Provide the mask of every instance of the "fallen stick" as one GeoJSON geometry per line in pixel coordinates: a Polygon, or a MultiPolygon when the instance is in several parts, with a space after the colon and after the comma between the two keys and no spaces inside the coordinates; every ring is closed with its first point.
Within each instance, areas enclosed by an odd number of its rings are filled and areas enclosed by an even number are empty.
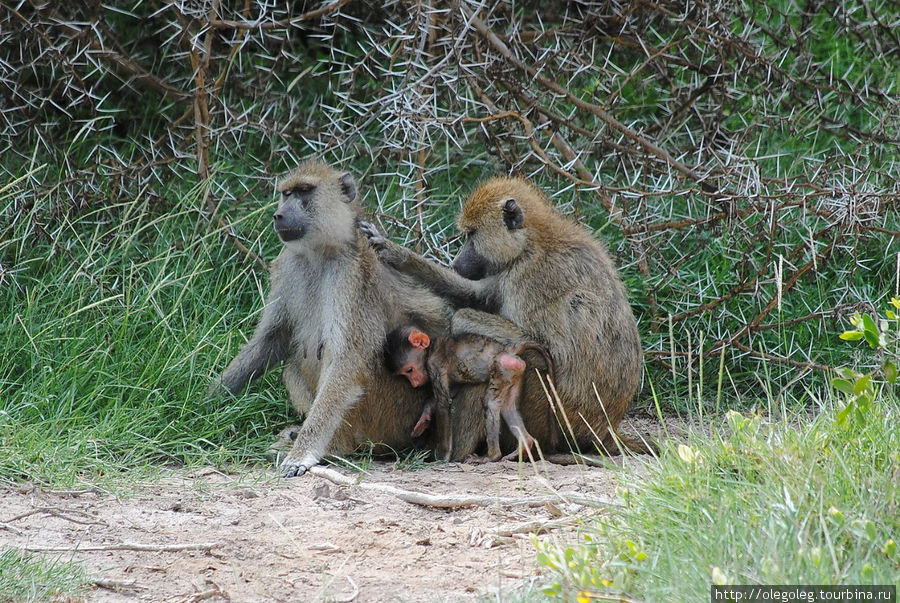
{"type": "Polygon", "coordinates": [[[102,588],[113,590],[117,590],[121,588],[138,588],[135,580],[120,580],[105,578],[95,578],[90,581],[92,584],[102,588]]]}
{"type": "Polygon", "coordinates": [[[538,506],[550,503],[566,502],[588,506],[610,506],[611,501],[599,498],[587,496],[577,492],[565,491],[549,495],[530,497],[514,497],[479,495],[432,495],[404,489],[385,484],[360,482],[354,477],[347,476],[327,467],[316,466],[309,468],[309,473],[328,480],[337,485],[354,486],[362,489],[390,494],[408,503],[435,508],[452,509],[487,506],[497,504],[505,506],[538,506]]]}
{"type": "Polygon", "coordinates": [[[151,552],[174,552],[200,550],[208,550],[218,547],[220,543],[206,543],[186,544],[164,545],[151,545],[136,543],[121,543],[117,544],[89,546],[61,547],[22,547],[22,550],[30,552],[89,552],[108,551],[127,550],[151,552]]]}
{"type": "Polygon", "coordinates": [[[577,517],[564,517],[566,518],[551,520],[539,520],[531,521],[504,528],[498,529],[494,535],[499,538],[510,538],[517,534],[546,533],[555,529],[575,526],[583,520],[577,517]]]}
{"type": "Polygon", "coordinates": [[[185,603],[192,603],[208,599],[217,596],[222,596],[229,600],[226,593],[225,593],[217,587],[206,591],[195,593],[181,600],[185,603]]]}

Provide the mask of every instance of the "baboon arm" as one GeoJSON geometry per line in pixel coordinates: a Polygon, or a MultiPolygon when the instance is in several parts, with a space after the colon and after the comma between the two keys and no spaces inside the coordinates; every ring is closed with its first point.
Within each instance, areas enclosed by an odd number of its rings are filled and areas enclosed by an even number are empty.
{"type": "Polygon", "coordinates": [[[286,339],[283,329],[265,327],[266,321],[264,316],[260,326],[250,340],[209,388],[209,394],[214,394],[224,390],[232,394],[237,394],[249,383],[255,380],[284,359],[286,351],[286,339]]]}
{"type": "Polygon", "coordinates": [[[516,324],[501,316],[469,308],[464,308],[457,311],[451,319],[451,334],[455,336],[470,333],[496,340],[505,346],[516,344],[529,338],[523,330],[516,324]]]}
{"type": "Polygon", "coordinates": [[[367,364],[362,360],[357,360],[351,357],[337,355],[343,361],[334,363],[326,370],[315,397],[291,451],[279,467],[282,476],[286,477],[301,476],[311,467],[319,463],[328,450],[329,445],[347,413],[360,399],[364,391],[364,378],[353,372],[367,364]]]}
{"type": "Polygon", "coordinates": [[[418,255],[410,253],[410,259],[399,269],[412,276],[433,290],[438,294],[449,299],[451,303],[457,306],[467,306],[483,308],[487,307],[493,302],[488,297],[483,281],[475,281],[464,278],[451,269],[431,262],[418,255]]]}
{"type": "Polygon", "coordinates": [[[394,242],[382,239],[376,247],[378,251],[380,260],[401,272],[413,277],[447,299],[456,306],[464,306],[487,307],[491,300],[488,299],[484,282],[471,280],[464,278],[451,269],[432,262],[394,242]]]}

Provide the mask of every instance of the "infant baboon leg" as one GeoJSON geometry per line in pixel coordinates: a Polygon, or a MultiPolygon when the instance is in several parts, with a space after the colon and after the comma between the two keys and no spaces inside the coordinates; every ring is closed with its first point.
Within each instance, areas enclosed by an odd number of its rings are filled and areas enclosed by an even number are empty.
{"type": "MultiPolygon", "coordinates": [[[[438,460],[449,461],[452,454],[453,439],[452,434],[452,425],[450,419],[450,410],[453,400],[451,393],[449,375],[445,366],[443,367],[437,365],[433,366],[434,372],[431,376],[435,403],[435,425],[436,441],[434,454],[438,460]]],[[[436,360],[432,356],[432,361],[436,360]]]]}
{"type": "Polygon", "coordinates": [[[502,457],[503,461],[515,461],[521,458],[527,458],[531,456],[530,452],[536,441],[525,429],[524,424],[518,411],[514,411],[514,419],[504,414],[504,419],[506,420],[511,432],[516,436],[518,444],[516,450],[502,457]]]}
{"type": "Polygon", "coordinates": [[[527,364],[519,356],[507,353],[503,353],[497,358],[495,368],[496,374],[494,378],[502,381],[502,386],[498,388],[500,396],[499,401],[500,412],[511,432],[517,439],[517,450],[503,457],[503,460],[513,460],[522,455],[528,455],[535,441],[526,428],[518,407],[518,403],[521,398],[524,372],[527,364]]]}
{"type": "Polygon", "coordinates": [[[498,396],[493,381],[488,389],[488,396],[485,402],[485,431],[488,448],[487,453],[486,460],[491,461],[498,461],[503,456],[499,445],[500,429],[500,413],[501,401],[498,396]]]}
{"type": "Polygon", "coordinates": [[[481,444],[486,433],[485,416],[485,402],[488,388],[486,384],[475,384],[461,389],[453,403],[454,413],[454,419],[452,424],[454,449],[452,459],[467,462],[474,455],[481,444]]]}
{"type": "Polygon", "coordinates": [[[450,420],[449,408],[439,404],[436,409],[434,414],[435,418],[435,425],[436,441],[434,453],[436,459],[446,462],[450,460],[453,448],[452,427],[450,420]]]}

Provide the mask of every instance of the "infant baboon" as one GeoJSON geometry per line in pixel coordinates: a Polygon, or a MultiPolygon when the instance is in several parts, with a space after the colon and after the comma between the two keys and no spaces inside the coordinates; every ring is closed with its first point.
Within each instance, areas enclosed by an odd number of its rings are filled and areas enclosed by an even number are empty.
{"type": "Polygon", "coordinates": [[[488,461],[498,461],[502,456],[499,440],[501,414],[518,443],[517,450],[503,458],[509,460],[523,454],[528,455],[535,440],[527,431],[518,409],[526,363],[520,356],[527,348],[537,350],[544,356],[552,380],[552,362],[545,348],[535,342],[522,342],[515,345],[502,345],[496,341],[476,334],[463,334],[452,337],[431,338],[415,325],[404,325],[388,334],[385,345],[385,362],[390,373],[406,377],[414,389],[431,382],[435,399],[427,403],[412,433],[414,437],[424,432],[434,413],[437,420],[437,437],[450,454],[452,447],[450,415],[454,385],[488,383],[487,394],[484,403],[488,461]]]}
{"type": "Polygon", "coordinates": [[[383,264],[356,226],[360,209],[356,185],[351,175],[333,170],[318,161],[305,162],[277,183],[281,197],[273,225],[284,246],[271,268],[271,289],[254,335],[211,387],[211,393],[223,389],[235,394],[278,363],[284,362],[282,377],[297,413],[306,417],[287,456],[279,466],[283,476],[301,475],[327,453],[344,454],[370,441],[383,446],[375,451],[399,450],[413,445],[410,433],[421,414],[425,396],[422,391],[410,389],[387,372],[381,359],[385,335],[398,325],[414,322],[434,332],[445,332],[451,310],[443,300],[416,281],[383,264]]]}
{"type": "MultiPolygon", "coordinates": [[[[610,455],[619,451],[616,430],[638,387],[642,368],[642,353],[636,324],[625,290],[613,263],[602,244],[588,230],[556,212],[539,189],[527,180],[516,178],[492,178],[477,188],[463,207],[458,223],[467,240],[449,269],[432,263],[371,231],[367,233],[383,261],[415,277],[458,306],[465,307],[453,317],[451,333],[476,333],[505,343],[531,339],[544,345],[553,358],[556,375],[555,386],[565,415],[563,435],[575,437],[567,442],[570,448],[588,451],[597,446],[610,455]]],[[[547,400],[539,383],[529,373],[525,381],[525,393],[520,410],[530,433],[543,442],[547,429],[547,400]]],[[[466,421],[480,421],[476,412],[465,412],[465,417],[454,420],[454,455],[467,455],[478,443],[472,435],[484,431],[466,421]]],[[[644,442],[625,440],[626,447],[639,452],[649,451],[644,442]]],[[[455,410],[466,411],[461,403],[455,410]]]]}

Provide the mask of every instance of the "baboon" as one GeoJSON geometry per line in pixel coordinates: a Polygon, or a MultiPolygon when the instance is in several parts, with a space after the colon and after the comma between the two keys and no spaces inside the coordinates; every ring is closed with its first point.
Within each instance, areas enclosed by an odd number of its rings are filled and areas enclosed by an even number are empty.
{"type": "Polygon", "coordinates": [[[305,418],[291,449],[279,468],[283,476],[301,475],[327,453],[345,454],[370,441],[380,445],[375,452],[408,448],[413,444],[410,432],[420,416],[426,395],[390,375],[382,363],[382,347],[386,334],[398,325],[414,322],[434,332],[445,332],[452,309],[439,297],[411,278],[383,264],[356,225],[360,210],[356,185],[350,173],[341,173],[317,161],[307,161],[279,181],[277,189],[281,196],[273,225],[284,247],[271,266],[271,287],[261,319],[251,339],[210,387],[211,394],[223,389],[235,394],[275,365],[283,361],[282,377],[296,411],[305,418]]]}
{"type": "Polygon", "coordinates": [[[486,438],[488,447],[486,460],[497,461],[502,457],[500,446],[500,415],[518,441],[517,450],[503,458],[507,460],[529,453],[536,440],[528,433],[518,409],[526,363],[520,356],[527,349],[536,350],[544,356],[552,380],[552,362],[545,348],[534,342],[521,342],[515,345],[502,345],[496,341],[476,334],[463,334],[452,337],[433,338],[414,325],[404,325],[388,334],[385,344],[385,362],[390,372],[408,379],[414,389],[431,382],[434,399],[427,404],[411,435],[418,436],[425,430],[434,414],[437,419],[436,438],[448,452],[452,450],[450,411],[455,386],[465,384],[488,383],[487,395],[484,401],[486,438]]]}
{"type": "MultiPolygon", "coordinates": [[[[570,449],[590,450],[598,444],[608,455],[618,452],[616,429],[638,388],[642,367],[642,354],[636,322],[618,273],[604,246],[583,227],[556,212],[536,185],[522,178],[501,177],[490,179],[477,188],[464,205],[457,223],[467,239],[449,269],[432,263],[372,231],[367,233],[383,261],[427,284],[437,293],[462,308],[452,317],[451,333],[473,332],[506,343],[529,339],[544,345],[553,358],[556,375],[555,388],[565,416],[561,418],[562,433],[570,449]]],[[[520,410],[531,434],[544,442],[547,398],[529,371],[520,410]]],[[[468,422],[481,420],[470,410],[454,423],[454,456],[469,454],[478,443],[471,435],[484,432],[468,422]]],[[[636,453],[650,450],[642,441],[624,441],[636,453]]],[[[461,403],[454,409],[466,411],[461,403]]]]}

